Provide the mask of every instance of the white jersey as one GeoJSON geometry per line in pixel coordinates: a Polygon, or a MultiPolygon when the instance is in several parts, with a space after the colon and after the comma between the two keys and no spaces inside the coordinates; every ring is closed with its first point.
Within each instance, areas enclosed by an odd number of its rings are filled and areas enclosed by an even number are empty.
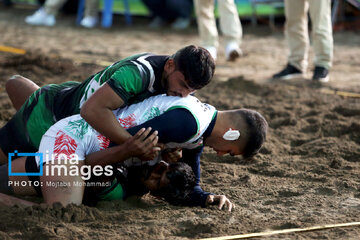
{"type": "MultiPolygon", "coordinates": [[[[202,103],[195,97],[191,96],[184,98],[162,95],[158,95],[149,98],[139,103],[115,110],[113,112],[119,122],[125,129],[139,125],[170,110],[177,108],[184,108],[190,111],[197,123],[197,133],[185,142],[181,143],[167,143],[165,148],[171,148],[178,147],[190,149],[202,145],[202,136],[208,127],[214,116],[216,111],[214,107],[210,105],[202,103]]],[[[68,157],[72,154],[76,154],[79,160],[84,160],[86,155],[109,147],[110,140],[99,133],[93,128],[78,114],[63,119],[53,125],[44,135],[41,141],[39,149],[39,153],[60,154],[64,154],[68,157]]],[[[125,162],[127,166],[142,164],[137,158],[132,158],[125,162]]],[[[155,164],[159,159],[147,163],[151,165],[155,164]]]]}

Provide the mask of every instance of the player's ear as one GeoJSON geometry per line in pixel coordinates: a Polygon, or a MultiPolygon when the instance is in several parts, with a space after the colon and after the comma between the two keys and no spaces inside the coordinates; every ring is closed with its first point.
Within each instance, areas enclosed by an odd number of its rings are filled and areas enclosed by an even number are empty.
{"type": "Polygon", "coordinates": [[[174,59],[170,58],[169,58],[166,63],[165,66],[165,70],[169,71],[173,71],[174,67],[175,69],[175,64],[174,59]]]}

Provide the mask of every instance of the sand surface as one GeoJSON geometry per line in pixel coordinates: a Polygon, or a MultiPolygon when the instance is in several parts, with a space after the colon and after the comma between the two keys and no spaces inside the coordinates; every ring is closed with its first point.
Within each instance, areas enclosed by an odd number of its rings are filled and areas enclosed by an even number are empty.
{"type": "MultiPolygon", "coordinates": [[[[233,63],[227,63],[224,59],[224,50],[220,47],[215,78],[210,85],[196,94],[202,100],[216,106],[219,110],[245,107],[255,109],[265,116],[270,126],[267,142],[259,154],[250,162],[232,156],[219,157],[207,148],[201,159],[203,190],[226,195],[237,205],[232,213],[218,210],[214,205],[206,209],[173,206],[149,196],[125,201],[101,202],[96,207],[78,206],[61,207],[57,205],[52,208],[45,206],[26,208],[16,207],[10,208],[0,207],[0,239],[55,239],[194,239],[281,229],[307,227],[316,225],[360,221],[360,99],[322,93],[326,89],[335,89],[360,93],[360,32],[335,32],[334,66],[331,72],[331,82],[325,86],[314,86],[308,79],[289,83],[268,81],[269,77],[284,66],[287,54],[286,43],[280,30],[273,32],[266,26],[255,28],[245,26],[242,46],[246,56],[233,63]]],[[[40,85],[73,80],[81,81],[101,69],[101,61],[114,61],[133,54],[143,52],[152,52],[160,54],[171,54],[184,45],[200,43],[195,26],[183,33],[164,29],[155,32],[147,29],[145,20],[139,18],[132,27],[124,26],[124,18],[115,18],[116,22],[111,29],[83,29],[75,26],[73,17],[59,16],[58,25],[54,28],[26,26],[23,21],[25,16],[31,14],[33,10],[0,8],[0,44],[27,49],[27,55],[14,55],[0,52],[0,126],[6,123],[15,112],[4,90],[5,81],[12,75],[20,74],[33,80],[40,85]]],[[[359,239],[360,227],[351,227],[311,232],[272,236],[268,239],[359,239]]],[[[310,79],[312,66],[310,65],[308,76],[310,79]]]]}

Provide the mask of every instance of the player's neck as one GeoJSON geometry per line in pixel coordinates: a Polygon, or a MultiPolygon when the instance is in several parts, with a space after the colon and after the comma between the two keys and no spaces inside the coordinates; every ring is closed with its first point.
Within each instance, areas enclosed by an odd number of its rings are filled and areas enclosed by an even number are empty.
{"type": "Polygon", "coordinates": [[[222,138],[222,137],[225,131],[226,132],[228,124],[227,124],[225,116],[224,118],[224,113],[220,111],[218,111],[217,118],[213,129],[211,133],[206,139],[205,143],[205,145],[207,141],[211,142],[217,139],[222,138]]]}

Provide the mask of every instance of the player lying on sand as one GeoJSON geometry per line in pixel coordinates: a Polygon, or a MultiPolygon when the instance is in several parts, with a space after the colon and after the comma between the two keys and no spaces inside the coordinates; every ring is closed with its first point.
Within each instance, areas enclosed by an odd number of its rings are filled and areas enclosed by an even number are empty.
{"type": "MultiPolygon", "coordinates": [[[[176,205],[183,204],[189,196],[196,182],[194,174],[192,170],[187,164],[180,162],[170,164],[163,161],[161,161],[152,166],[136,166],[130,167],[116,166],[113,173],[109,176],[92,177],[85,185],[83,200],[83,204],[95,205],[98,200],[122,200],[132,196],[142,196],[148,193],[154,196],[165,200],[171,204],[176,205]]],[[[40,181],[39,177],[33,177],[31,183],[18,176],[12,176],[13,192],[18,195],[34,195],[37,193],[40,197],[42,194],[40,186],[51,183],[47,181],[40,181]],[[21,181],[27,181],[27,185],[19,184],[15,184],[15,182],[21,183],[21,181]]],[[[26,206],[35,205],[35,203],[26,201],[0,193],[0,204],[11,206],[14,205],[24,205],[26,206]]],[[[19,172],[21,167],[26,160],[23,156],[13,161],[14,165],[13,172],[19,172]]],[[[74,182],[57,182],[59,189],[65,184],[78,184],[74,182]]],[[[57,202],[62,202],[62,196],[57,195],[57,202]]],[[[63,195],[67,195],[66,190],[63,195]]]]}
{"type": "MultiPolygon", "coordinates": [[[[197,179],[197,183],[190,197],[189,205],[198,205],[203,206],[218,200],[221,207],[225,201],[226,206],[231,209],[232,204],[225,196],[206,193],[199,187],[200,175],[200,158],[203,148],[203,144],[213,148],[220,156],[228,153],[232,155],[242,155],[246,158],[257,153],[265,140],[267,128],[266,120],[258,113],[251,110],[241,109],[226,111],[217,111],[214,107],[202,103],[192,95],[185,98],[160,95],[147,99],[142,102],[114,111],[116,118],[125,128],[135,125],[128,131],[133,134],[141,128],[150,126],[159,132],[159,141],[166,144],[167,148],[181,147],[186,148],[180,161],[187,162],[193,169],[197,179]]],[[[80,115],[74,115],[58,122],[51,127],[43,137],[40,146],[39,152],[60,153],[59,148],[65,138],[67,143],[75,147],[67,146],[65,154],[70,155],[76,153],[80,160],[84,160],[86,155],[86,165],[94,166],[98,165],[105,166],[124,161],[124,148],[120,145],[108,148],[107,147],[112,145],[109,140],[105,138],[85,122],[80,115]],[[107,148],[101,152],[101,148],[107,148]]],[[[81,203],[83,194],[77,194],[78,198],[71,198],[64,200],[64,204],[72,202],[81,203]]],[[[139,160],[130,159],[123,163],[130,165],[136,164],[139,160]]]]}
{"type": "Polygon", "coordinates": [[[209,83],[214,74],[215,66],[214,61],[206,49],[192,45],[181,49],[171,56],[162,56],[151,54],[140,54],[129,57],[115,63],[90,77],[82,83],[76,82],[67,82],[60,84],[50,84],[40,88],[29,80],[20,76],[15,76],[7,81],[6,89],[15,107],[18,111],[13,117],[0,131],[0,163],[6,163],[8,154],[17,150],[21,152],[34,152],[38,150],[41,138],[48,129],[56,122],[66,117],[79,113],[93,128],[116,143],[121,144],[132,135],[124,130],[112,113],[113,110],[141,101],[151,96],[165,93],[172,96],[179,96],[184,97],[209,83]]]}

